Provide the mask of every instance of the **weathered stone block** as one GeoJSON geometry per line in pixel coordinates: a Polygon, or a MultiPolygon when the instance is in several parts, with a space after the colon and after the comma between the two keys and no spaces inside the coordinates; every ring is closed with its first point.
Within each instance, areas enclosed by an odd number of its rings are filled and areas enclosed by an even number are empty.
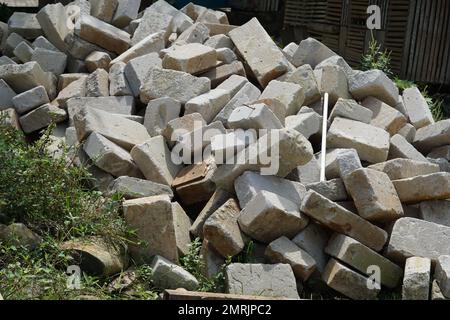
{"type": "Polygon", "coordinates": [[[406,260],[405,270],[403,282],[402,293],[402,300],[428,300],[429,298],[430,284],[431,262],[429,258],[415,257],[411,257],[406,260]]]}

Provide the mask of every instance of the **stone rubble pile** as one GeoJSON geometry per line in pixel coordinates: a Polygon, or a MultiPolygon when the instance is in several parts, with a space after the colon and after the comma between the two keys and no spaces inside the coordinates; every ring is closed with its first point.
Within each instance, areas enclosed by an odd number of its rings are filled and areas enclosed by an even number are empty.
{"type": "Polygon", "coordinates": [[[152,266],[155,285],[164,289],[198,289],[199,281],[179,265],[179,258],[188,253],[191,242],[197,237],[203,239],[202,256],[208,278],[217,274],[228,257],[237,257],[252,241],[254,250],[251,259],[243,263],[232,263],[225,268],[227,293],[298,299],[302,294],[301,288],[311,280],[319,281],[350,299],[376,299],[381,291],[401,292],[404,299],[450,299],[450,150],[450,120],[434,121],[426,101],[417,88],[407,89],[401,95],[395,84],[380,70],[361,71],[352,69],[341,57],[312,37],[280,50],[255,17],[241,26],[229,25],[227,14],[190,3],[179,11],[163,0],[139,12],[140,0],[76,0],[65,6],[60,3],[45,6],[36,14],[15,12],[7,24],[0,24],[0,110],[3,121],[28,134],[38,133],[54,122],[58,124],[53,133],[55,157],[61,141],[74,148],[71,153],[76,165],[87,165],[94,178],[94,186],[106,195],[118,192],[127,199],[123,204],[124,219],[144,245],[131,245],[127,248],[108,248],[99,240],[65,243],[64,247],[99,259],[95,270],[82,266],[85,271],[110,276],[128,268],[130,259],[152,266]],[[320,150],[324,92],[330,96],[326,154],[320,150]],[[278,168],[269,175],[262,173],[268,166],[262,160],[262,150],[277,154],[278,168]],[[269,135],[241,136],[238,129],[267,129],[277,133],[278,139],[267,140],[269,135]],[[223,164],[215,154],[254,157],[243,162],[223,164]],[[173,149],[192,146],[179,164],[172,158],[173,149]],[[197,152],[212,149],[211,155],[193,164],[186,160],[197,152]],[[194,147],[187,138],[215,130],[194,147]],[[320,158],[325,156],[327,181],[320,181],[320,158]],[[259,147],[260,154],[251,155],[252,147],[259,147]]]}

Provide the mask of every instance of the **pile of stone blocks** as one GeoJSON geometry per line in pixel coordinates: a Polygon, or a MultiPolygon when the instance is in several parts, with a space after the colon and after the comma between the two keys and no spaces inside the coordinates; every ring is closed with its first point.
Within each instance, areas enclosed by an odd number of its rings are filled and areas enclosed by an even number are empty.
{"type": "MultiPolygon", "coordinates": [[[[401,91],[381,70],[355,71],[338,55],[315,39],[309,38],[280,50],[256,18],[240,26],[230,25],[225,13],[190,3],[180,10],[161,0],[139,13],[140,0],[77,0],[65,6],[60,3],[45,6],[36,14],[16,12],[2,28],[0,66],[0,108],[2,123],[36,136],[52,123],[58,124],[51,137],[72,147],[69,157],[74,165],[87,165],[93,177],[93,186],[108,196],[118,192],[126,199],[123,205],[124,219],[141,241],[128,247],[134,262],[152,265],[156,285],[164,289],[198,289],[198,279],[179,266],[179,258],[188,253],[193,239],[201,238],[206,277],[214,277],[229,257],[241,262],[228,264],[225,271],[227,293],[298,299],[310,282],[319,282],[333,289],[336,295],[356,299],[376,299],[382,291],[398,293],[405,299],[450,299],[450,120],[434,121],[426,101],[416,87],[401,91]],[[324,93],[330,96],[326,150],[321,150],[324,93]],[[267,174],[263,154],[277,152],[278,169],[267,174]],[[247,262],[236,258],[250,247],[255,249],[247,262]],[[320,163],[324,156],[326,181],[320,181],[320,163]],[[251,157],[240,163],[223,161],[247,156],[251,157]],[[191,142],[199,135],[202,139],[200,145],[191,142]],[[172,157],[179,149],[184,151],[179,158],[172,157]],[[199,151],[203,157],[192,160],[199,151]],[[261,152],[252,156],[254,147],[261,152]],[[267,139],[274,132],[278,138],[267,139]]],[[[128,266],[128,260],[110,253],[106,257],[119,262],[99,273],[109,275],[128,266]]],[[[101,259],[106,255],[102,246],[89,247],[70,244],[72,248],[101,259]]],[[[61,156],[60,147],[54,145],[54,156],[61,156]]]]}

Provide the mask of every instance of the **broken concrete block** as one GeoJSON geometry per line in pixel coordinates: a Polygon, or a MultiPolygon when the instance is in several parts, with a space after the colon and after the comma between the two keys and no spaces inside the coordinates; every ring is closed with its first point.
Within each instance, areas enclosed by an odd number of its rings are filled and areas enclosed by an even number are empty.
{"type": "Polygon", "coordinates": [[[267,297],[273,297],[295,299],[299,299],[296,284],[295,276],[290,265],[286,264],[250,264],[232,263],[226,269],[226,284],[228,293],[243,295],[253,295],[267,297]]]}
{"type": "Polygon", "coordinates": [[[107,71],[109,70],[109,68],[111,60],[110,56],[106,53],[104,52],[94,51],[86,57],[85,61],[86,67],[90,73],[94,72],[98,69],[103,69],[107,71]]]}
{"type": "Polygon", "coordinates": [[[181,33],[191,26],[193,24],[193,20],[185,14],[168,3],[163,0],[158,0],[150,6],[147,10],[154,10],[161,13],[173,16],[173,32],[181,33]]]}
{"type": "Polygon", "coordinates": [[[53,122],[57,123],[62,122],[67,119],[67,115],[66,111],[55,106],[51,104],[46,104],[33,110],[27,114],[20,117],[20,123],[23,130],[27,134],[44,128],[48,126],[53,122]]]}
{"type": "Polygon", "coordinates": [[[122,147],[128,151],[132,149],[135,145],[142,144],[150,138],[145,127],[141,124],[118,115],[111,114],[104,111],[92,108],[84,107],[74,115],[74,122],[77,132],[78,140],[83,141],[92,132],[96,132],[122,147]]]}
{"type": "Polygon", "coordinates": [[[272,263],[285,263],[290,264],[292,268],[295,276],[298,280],[305,281],[309,278],[316,268],[316,263],[314,259],[305,251],[300,248],[294,243],[287,238],[283,236],[271,242],[267,247],[265,251],[265,255],[268,260],[272,263]]]}
{"type": "Polygon", "coordinates": [[[130,245],[130,251],[134,259],[138,262],[145,262],[150,263],[153,255],[160,255],[173,262],[177,262],[179,257],[175,232],[174,219],[170,197],[166,195],[163,195],[124,201],[123,205],[124,217],[128,226],[136,231],[136,235],[138,239],[144,243],[140,246],[135,244],[130,245]]]}
{"type": "Polygon", "coordinates": [[[65,41],[66,37],[73,31],[69,28],[68,17],[65,7],[60,3],[55,4],[49,4],[45,6],[37,13],[36,17],[39,23],[46,38],[57,48],[62,52],[65,52],[67,48],[65,41]]]}
{"type": "Polygon", "coordinates": [[[341,234],[334,234],[329,241],[325,249],[325,252],[334,258],[354,268],[365,275],[368,276],[372,275],[371,266],[378,266],[380,269],[380,283],[390,288],[395,288],[402,277],[403,271],[400,267],[384,257],[357,241],[351,238],[341,234]]]}
{"type": "Polygon", "coordinates": [[[179,165],[175,165],[172,161],[170,152],[162,136],[156,136],[146,141],[145,143],[137,145],[131,150],[131,155],[146,178],[151,181],[164,184],[170,186],[181,168],[179,165]]]}
{"type": "Polygon", "coordinates": [[[435,148],[450,144],[450,120],[443,120],[417,130],[413,145],[420,151],[425,154],[435,148]]]}
{"type": "Polygon", "coordinates": [[[327,66],[338,66],[342,68],[347,78],[348,78],[353,75],[353,71],[352,69],[349,65],[341,56],[335,55],[324,60],[315,67],[315,70],[319,70],[327,66]]]}
{"type": "Polygon", "coordinates": [[[160,33],[151,34],[147,36],[139,42],[134,45],[115,59],[111,61],[111,65],[120,62],[127,63],[133,59],[142,56],[152,53],[158,53],[165,48],[165,42],[164,35],[161,31],[160,33]]]}
{"type": "Polygon", "coordinates": [[[66,68],[67,64],[67,56],[63,53],[44,49],[40,48],[36,48],[33,52],[31,60],[38,62],[42,69],[47,72],[51,72],[58,76],[63,73],[66,68]]]}
{"type": "Polygon", "coordinates": [[[406,117],[400,112],[388,105],[377,99],[372,97],[368,97],[361,102],[363,106],[369,109],[373,112],[373,116],[370,122],[371,125],[381,128],[390,133],[391,136],[397,134],[400,129],[407,123],[406,117]]]}
{"type": "Polygon", "coordinates": [[[131,21],[137,18],[139,10],[141,4],[141,0],[118,0],[118,4],[111,23],[115,26],[119,28],[124,28],[129,25],[131,21]]]}
{"type": "Polygon", "coordinates": [[[408,123],[406,123],[403,127],[399,129],[398,134],[402,136],[411,144],[413,143],[415,138],[416,132],[416,130],[414,126],[408,123]]]}
{"type": "Polygon", "coordinates": [[[205,238],[216,250],[220,254],[225,258],[234,256],[240,253],[244,249],[245,243],[245,236],[242,234],[237,221],[239,214],[239,206],[234,199],[231,199],[226,202],[209,217],[205,222],[203,228],[203,234],[205,238]]]}
{"type": "Polygon", "coordinates": [[[131,43],[130,36],[128,33],[117,28],[94,17],[86,15],[81,15],[79,22],[79,27],[76,31],[80,38],[95,44],[109,51],[119,54],[123,53],[129,48],[131,43]]]}
{"type": "Polygon", "coordinates": [[[372,283],[370,279],[348,268],[334,259],[330,259],[322,276],[323,281],[329,286],[335,290],[354,300],[374,300],[380,291],[380,287],[375,285],[370,286],[367,284],[372,283]]]}
{"type": "Polygon", "coordinates": [[[447,244],[450,239],[450,228],[445,226],[413,218],[401,218],[395,222],[386,252],[386,257],[398,263],[404,263],[407,258],[415,256],[429,258],[432,260],[433,264],[437,262],[438,257],[442,255],[450,255],[450,249],[447,244]]]}
{"type": "Polygon", "coordinates": [[[395,108],[398,102],[399,91],[393,82],[380,70],[371,70],[359,73],[354,73],[353,76],[348,79],[350,92],[355,99],[360,101],[370,96],[378,99],[395,108]]]}
{"type": "Polygon", "coordinates": [[[243,105],[251,103],[256,100],[260,96],[261,92],[258,88],[249,82],[248,82],[241,87],[241,88],[234,96],[217,115],[214,120],[218,120],[225,124],[227,123],[229,117],[234,110],[235,109],[243,105]]]}
{"type": "Polygon", "coordinates": [[[102,97],[109,96],[109,76],[108,72],[103,69],[98,69],[88,76],[86,80],[86,97],[102,97]]]}
{"type": "Polygon", "coordinates": [[[217,49],[225,48],[234,49],[234,45],[230,38],[227,36],[223,34],[218,34],[220,35],[216,35],[212,36],[204,42],[204,45],[207,46],[217,49]]]}
{"type": "Polygon", "coordinates": [[[16,33],[20,35],[26,39],[34,39],[44,34],[43,33],[41,27],[37,19],[35,14],[22,12],[14,12],[8,21],[8,28],[10,33],[16,33]]]}
{"type": "Polygon", "coordinates": [[[187,290],[195,291],[199,287],[199,283],[197,279],[190,273],[181,267],[176,264],[171,262],[164,258],[160,256],[156,255],[153,259],[152,263],[148,266],[152,269],[152,281],[153,285],[157,288],[164,289],[174,289],[183,288],[187,290]]]}
{"type": "Polygon", "coordinates": [[[56,80],[53,75],[44,72],[37,62],[32,61],[21,65],[12,65],[12,64],[0,66],[0,78],[4,80],[16,93],[21,93],[32,89],[38,86],[44,86],[51,101],[56,95],[56,80]]]}
{"type": "Polygon", "coordinates": [[[298,205],[291,201],[277,194],[265,191],[261,191],[248,202],[239,215],[238,221],[242,231],[254,239],[264,243],[268,243],[282,236],[292,238],[307,226],[309,219],[298,210],[298,205]]]}
{"type": "Polygon", "coordinates": [[[246,73],[243,65],[241,61],[234,61],[229,64],[223,64],[211,69],[206,72],[201,74],[200,76],[210,79],[212,88],[216,88],[223,82],[233,75],[237,75],[245,77],[246,73]]]}
{"type": "Polygon", "coordinates": [[[12,99],[14,106],[16,110],[19,114],[23,114],[28,112],[42,105],[50,102],[46,91],[43,86],[39,86],[27,91],[22,93],[16,96],[12,99]]]}
{"type": "Polygon", "coordinates": [[[308,139],[313,135],[318,133],[321,131],[322,123],[322,117],[315,112],[310,112],[308,113],[299,113],[298,115],[290,116],[286,117],[285,122],[285,127],[288,128],[293,129],[304,135],[308,139]]]}
{"type": "Polygon", "coordinates": [[[154,196],[163,195],[167,195],[171,198],[173,198],[173,194],[172,190],[169,186],[145,180],[133,177],[127,176],[120,176],[112,182],[107,193],[111,194],[118,193],[126,199],[134,199],[154,196]]]}
{"type": "Polygon", "coordinates": [[[173,18],[171,15],[163,14],[151,9],[147,9],[144,14],[140,23],[138,27],[134,33],[132,40],[132,45],[134,46],[149,35],[161,32],[165,35],[163,37],[166,43],[172,31],[173,23],[173,18]]]}
{"type": "Polygon", "coordinates": [[[339,98],[330,114],[329,121],[333,121],[337,117],[345,118],[348,119],[362,122],[368,124],[371,122],[373,115],[373,111],[366,107],[362,106],[352,99],[345,99],[339,98]]]}
{"type": "Polygon", "coordinates": [[[217,54],[215,49],[196,43],[177,46],[165,55],[163,61],[163,68],[186,72],[192,74],[196,74],[201,73],[216,66],[217,60],[217,54]]]}
{"type": "Polygon", "coordinates": [[[408,88],[403,91],[403,99],[406,110],[411,123],[417,129],[427,126],[431,124],[434,124],[434,120],[427,102],[417,87],[408,88]]]}
{"type": "Polygon", "coordinates": [[[308,38],[301,41],[298,47],[293,56],[293,63],[297,68],[306,64],[310,65],[313,69],[320,63],[326,59],[336,55],[334,52],[320,42],[313,38],[308,38]]]}
{"type": "Polygon", "coordinates": [[[376,251],[380,251],[383,247],[387,240],[387,233],[383,230],[379,228],[351,212],[314,191],[310,190],[303,199],[300,210],[309,216],[335,231],[349,236],[368,246],[376,251]]]}
{"type": "Polygon", "coordinates": [[[318,85],[313,71],[310,65],[306,64],[299,67],[293,71],[289,73],[282,76],[285,77],[284,81],[297,84],[301,86],[304,90],[305,96],[304,104],[309,105],[314,102],[319,101],[321,96],[318,85]]]}
{"type": "Polygon", "coordinates": [[[329,102],[332,106],[337,102],[339,98],[348,99],[352,98],[349,92],[347,81],[347,78],[343,68],[335,65],[327,65],[322,68],[314,71],[315,76],[317,80],[319,90],[322,94],[327,93],[329,94],[329,102]]]}
{"type": "Polygon", "coordinates": [[[197,113],[201,114],[204,119],[209,124],[214,118],[230,100],[230,94],[228,90],[220,89],[214,89],[206,93],[196,97],[188,101],[185,105],[185,114],[197,113]]]}
{"type": "Polygon", "coordinates": [[[122,62],[114,63],[109,70],[110,94],[112,96],[132,96],[133,94],[127,79],[125,75],[125,70],[126,64],[122,62]]]}
{"type": "Polygon", "coordinates": [[[331,180],[311,183],[306,185],[306,190],[313,190],[318,193],[332,201],[344,201],[348,199],[347,191],[342,179],[333,179],[331,180]]]}
{"type": "Polygon", "coordinates": [[[439,172],[439,166],[435,164],[429,162],[425,162],[407,159],[398,158],[398,159],[389,160],[389,161],[372,165],[367,168],[371,169],[381,171],[387,174],[391,180],[397,180],[410,178],[418,176],[426,175],[439,172]]]}
{"type": "Polygon", "coordinates": [[[146,109],[145,117],[144,121],[144,125],[147,129],[151,137],[154,137],[162,134],[164,130],[167,126],[170,121],[175,119],[179,117],[181,109],[181,104],[177,101],[171,98],[163,97],[164,98],[155,99],[149,102],[146,109]]]}
{"type": "Polygon", "coordinates": [[[444,172],[418,176],[410,178],[393,181],[395,187],[402,203],[415,203],[430,200],[438,200],[450,198],[450,173],[444,172]]]}
{"type": "Polygon", "coordinates": [[[433,201],[425,201],[420,203],[419,206],[420,213],[419,214],[420,218],[426,221],[431,222],[449,227],[450,227],[450,202],[446,200],[435,200],[433,201]]]}
{"type": "Polygon", "coordinates": [[[411,257],[406,260],[405,270],[402,289],[402,300],[428,300],[429,298],[430,284],[431,262],[429,258],[415,257],[411,257]]]}
{"type": "Polygon", "coordinates": [[[364,160],[372,163],[376,163],[386,161],[389,149],[389,133],[377,127],[356,121],[350,120],[343,118],[335,118],[329,130],[327,138],[328,148],[352,148],[356,150],[361,160],[364,160]]]}
{"type": "Polygon", "coordinates": [[[258,81],[262,87],[266,87],[270,81],[278,77],[287,72],[290,68],[290,64],[280,49],[276,45],[255,17],[252,20],[241,26],[229,32],[229,36],[235,45],[239,53],[247,63],[258,81]]]}
{"type": "Polygon", "coordinates": [[[148,78],[141,88],[140,98],[143,103],[148,103],[150,100],[166,96],[177,100],[184,104],[191,99],[204,93],[208,92],[211,88],[210,80],[206,78],[198,78],[187,73],[173,70],[169,70],[154,68],[150,73],[148,78]]]}
{"type": "Polygon", "coordinates": [[[210,32],[207,26],[206,26],[202,23],[195,23],[183,32],[180,35],[177,39],[174,44],[177,45],[181,45],[191,43],[203,43],[209,38],[210,32]]]}
{"type": "Polygon", "coordinates": [[[152,70],[155,68],[162,68],[162,61],[157,53],[150,53],[133,59],[128,62],[124,70],[126,78],[135,97],[139,97],[143,86],[148,79],[152,70]]]}
{"type": "Polygon", "coordinates": [[[449,280],[450,274],[450,256],[446,255],[443,255],[438,258],[436,265],[435,278],[437,282],[438,283],[443,295],[447,298],[449,298],[450,296],[450,278],[449,280]]]}
{"type": "Polygon", "coordinates": [[[14,106],[13,102],[13,98],[17,95],[9,86],[3,79],[0,79],[0,110],[4,110],[10,108],[14,106]]]}
{"type": "Polygon", "coordinates": [[[396,134],[390,140],[390,147],[389,152],[388,159],[402,158],[414,160],[418,161],[427,162],[427,158],[414,148],[414,146],[409,143],[402,135],[396,134]]]}
{"type": "Polygon", "coordinates": [[[233,110],[227,122],[228,127],[232,129],[245,129],[243,130],[253,129],[257,130],[262,129],[279,129],[284,128],[282,124],[272,111],[264,104],[254,104],[252,105],[239,107],[233,110]]]}
{"type": "Polygon", "coordinates": [[[32,60],[34,49],[29,45],[25,42],[23,41],[14,49],[13,53],[22,63],[26,63],[32,60]]]}
{"type": "Polygon", "coordinates": [[[117,177],[122,176],[141,177],[142,175],[128,152],[119,146],[116,145],[104,137],[94,132],[93,132],[86,141],[83,148],[86,153],[95,164],[99,168],[117,177]]]}
{"type": "Polygon", "coordinates": [[[284,105],[286,109],[286,116],[292,115],[297,113],[300,109],[304,101],[304,97],[305,97],[303,88],[299,85],[292,83],[273,80],[270,82],[262,93],[259,99],[276,99],[284,105]]]}
{"type": "Polygon", "coordinates": [[[396,191],[388,175],[383,172],[370,169],[363,168],[353,171],[345,180],[345,185],[353,199],[358,210],[360,216],[367,220],[377,222],[385,222],[395,220],[403,216],[403,209],[396,191]]]}

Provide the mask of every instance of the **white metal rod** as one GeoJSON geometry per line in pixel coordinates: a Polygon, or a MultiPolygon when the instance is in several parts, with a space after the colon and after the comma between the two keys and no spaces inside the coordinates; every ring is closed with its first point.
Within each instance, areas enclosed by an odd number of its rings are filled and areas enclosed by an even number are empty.
{"type": "Polygon", "coordinates": [[[328,103],[329,97],[328,93],[325,93],[324,96],[323,114],[322,133],[321,157],[321,166],[320,177],[320,181],[326,181],[325,171],[326,163],[326,144],[327,136],[328,114],[328,103]]]}

